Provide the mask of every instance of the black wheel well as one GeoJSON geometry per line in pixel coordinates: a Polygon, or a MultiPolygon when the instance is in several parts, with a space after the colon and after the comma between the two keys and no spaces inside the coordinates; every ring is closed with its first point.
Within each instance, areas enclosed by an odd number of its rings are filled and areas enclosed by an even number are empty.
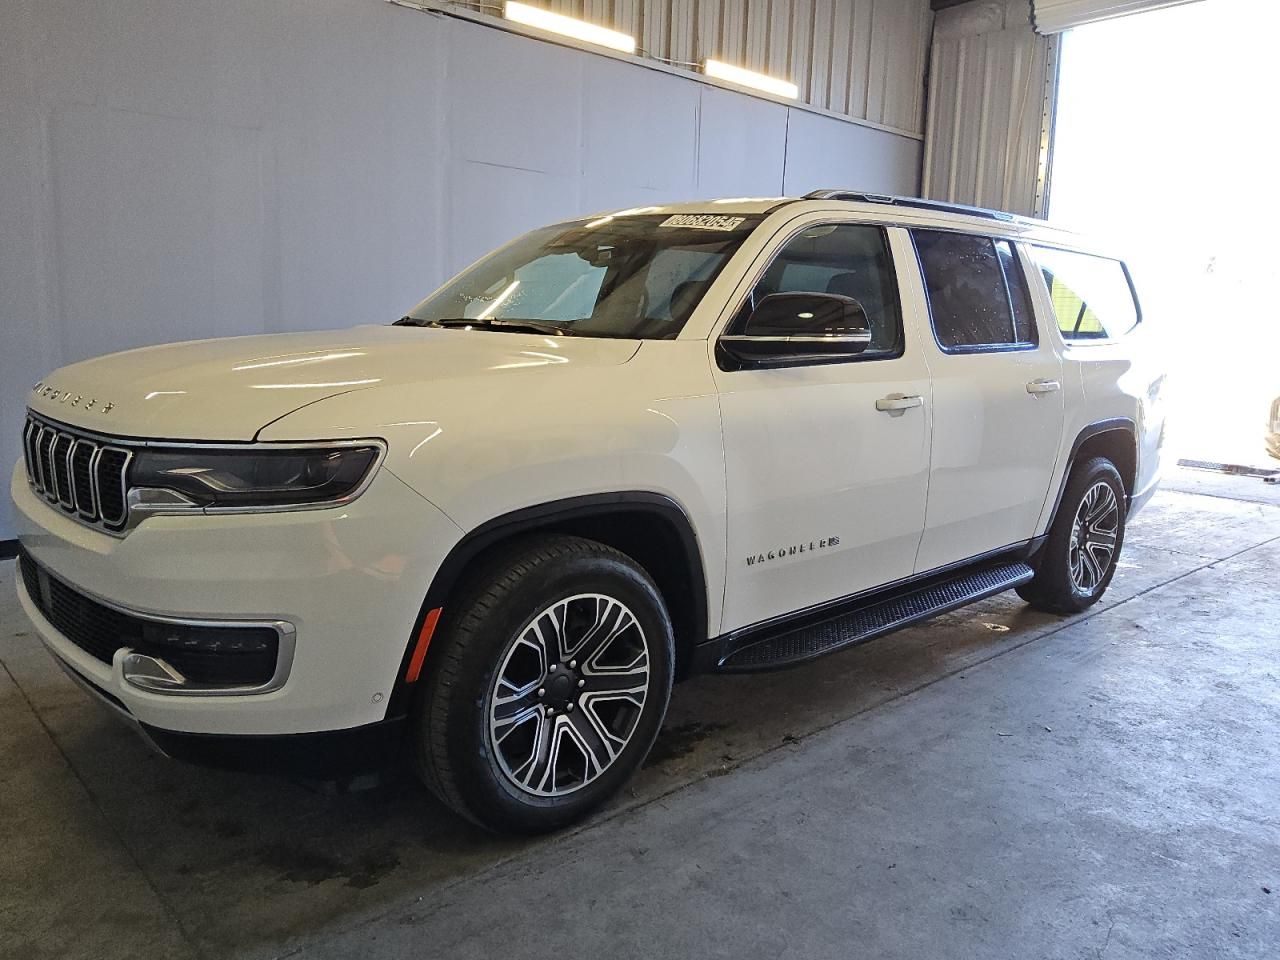
{"type": "Polygon", "coordinates": [[[404,678],[417,639],[430,610],[442,607],[441,622],[450,616],[449,600],[471,571],[510,542],[539,535],[566,534],[601,542],[631,557],[652,577],[667,606],[672,621],[676,648],[676,678],[687,675],[696,645],[707,638],[707,597],[705,573],[694,529],[684,510],[670,498],[656,494],[633,492],[573,498],[519,510],[479,525],[451,550],[434,577],[408,641],[388,710],[388,717],[405,711],[409,685],[404,678]]]}
{"type": "Polygon", "coordinates": [[[706,638],[706,589],[696,590],[694,585],[702,583],[700,557],[687,555],[680,532],[670,518],[642,510],[620,510],[615,512],[567,519],[539,529],[538,533],[559,533],[577,536],[603,543],[631,557],[652,577],[667,606],[672,621],[677,653],[677,676],[684,675],[695,645],[706,638]],[[700,572],[695,576],[692,566],[696,562],[700,572]]]}
{"type": "Polygon", "coordinates": [[[1136,427],[1132,420],[1125,418],[1097,422],[1084,428],[1073,443],[1066,467],[1061,477],[1049,524],[1056,521],[1062,498],[1073,471],[1078,465],[1098,456],[1105,457],[1115,465],[1120,475],[1127,499],[1131,499],[1136,485],[1137,455],[1136,427]]]}
{"type": "Polygon", "coordinates": [[[1133,432],[1129,428],[1119,427],[1099,432],[1087,437],[1078,447],[1073,457],[1072,468],[1095,457],[1104,457],[1112,462],[1120,474],[1127,496],[1133,496],[1136,479],[1137,462],[1136,443],[1133,432]]]}

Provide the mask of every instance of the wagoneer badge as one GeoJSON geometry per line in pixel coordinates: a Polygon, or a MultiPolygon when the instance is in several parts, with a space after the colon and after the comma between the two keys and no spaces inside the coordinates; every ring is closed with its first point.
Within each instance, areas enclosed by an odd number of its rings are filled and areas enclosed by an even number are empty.
{"type": "Polygon", "coordinates": [[[840,539],[837,535],[803,543],[784,546],[774,550],[746,557],[746,565],[751,566],[810,552],[814,552],[839,545],[840,539]]]}
{"type": "Polygon", "coordinates": [[[87,411],[94,410],[100,413],[106,414],[111,412],[115,406],[114,402],[106,401],[100,401],[96,398],[86,398],[81,394],[61,390],[43,382],[37,382],[32,391],[43,398],[69,404],[73,407],[78,407],[87,411]]]}

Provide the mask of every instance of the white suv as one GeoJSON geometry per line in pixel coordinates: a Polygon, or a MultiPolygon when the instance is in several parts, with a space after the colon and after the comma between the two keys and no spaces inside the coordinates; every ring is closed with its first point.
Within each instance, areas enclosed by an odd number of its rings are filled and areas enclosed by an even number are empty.
{"type": "Polygon", "coordinates": [[[537,229],[480,260],[390,326],[156,346],[66,366],[35,386],[12,490],[21,544],[20,599],[50,650],[75,678],[170,756],[312,775],[350,775],[410,751],[428,786],[458,812],[494,829],[536,832],[569,823],[617,789],[643,760],[660,728],[673,680],[701,671],[752,671],[796,664],[1012,587],[1037,608],[1066,613],[1086,609],[1108,588],[1130,516],[1156,489],[1163,429],[1162,383],[1124,264],[1043,223],[927,202],[825,190],[802,199],[728,200],[632,209],[537,229]]]}

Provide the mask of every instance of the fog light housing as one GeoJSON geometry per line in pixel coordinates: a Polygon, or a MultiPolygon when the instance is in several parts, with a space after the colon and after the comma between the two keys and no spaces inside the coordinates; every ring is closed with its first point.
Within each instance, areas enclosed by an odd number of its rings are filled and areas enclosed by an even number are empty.
{"type": "Polygon", "coordinates": [[[150,692],[203,694],[263,692],[281,685],[287,665],[282,659],[282,638],[288,637],[291,655],[292,630],[285,624],[222,625],[218,624],[144,621],[141,625],[141,636],[130,647],[122,661],[123,678],[133,686],[150,692]]]}

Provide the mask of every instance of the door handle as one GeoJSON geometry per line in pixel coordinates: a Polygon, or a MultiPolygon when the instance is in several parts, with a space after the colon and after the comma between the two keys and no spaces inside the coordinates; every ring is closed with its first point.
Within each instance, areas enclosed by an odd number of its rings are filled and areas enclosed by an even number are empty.
{"type": "Polygon", "coordinates": [[[1058,391],[1061,387],[1060,381],[1053,379],[1037,379],[1026,384],[1026,389],[1029,394],[1044,394],[1058,391]]]}
{"type": "Polygon", "coordinates": [[[893,394],[876,401],[875,407],[878,411],[892,413],[904,411],[911,408],[923,406],[923,397],[919,395],[911,395],[893,394]]]}

